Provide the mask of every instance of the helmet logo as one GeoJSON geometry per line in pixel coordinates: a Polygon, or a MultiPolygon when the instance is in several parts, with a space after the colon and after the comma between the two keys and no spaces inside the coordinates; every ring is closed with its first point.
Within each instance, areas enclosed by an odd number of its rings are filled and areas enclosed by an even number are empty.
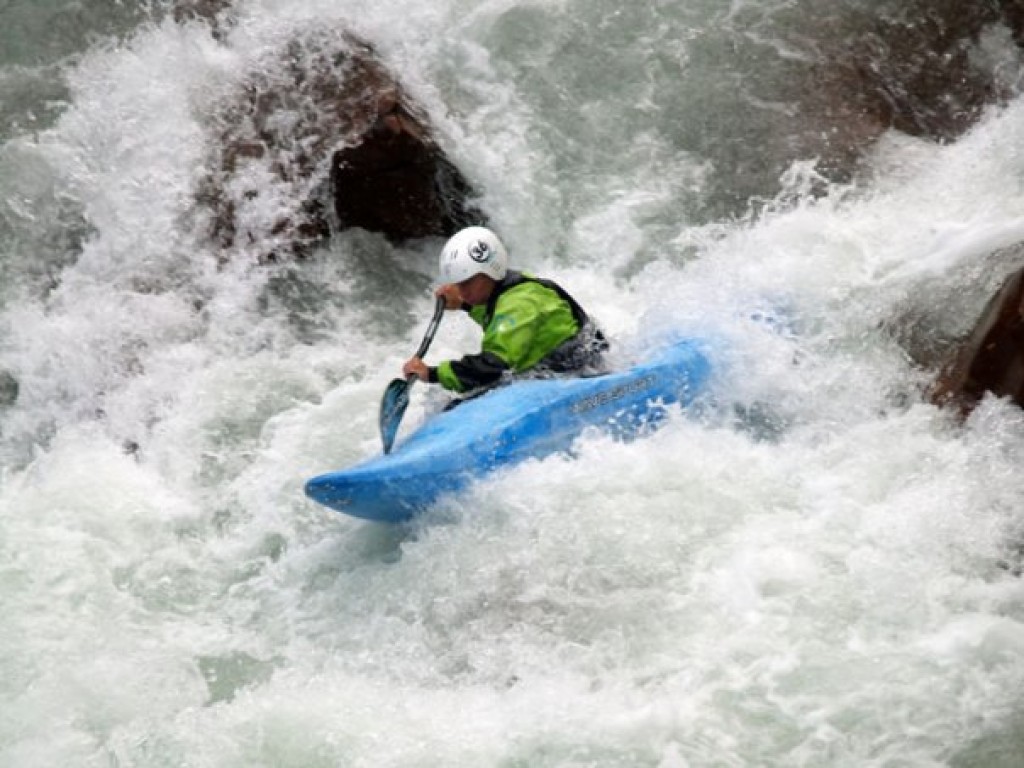
{"type": "Polygon", "coordinates": [[[477,263],[486,263],[491,259],[493,252],[486,242],[482,240],[478,240],[475,244],[469,246],[468,251],[470,258],[477,263]]]}

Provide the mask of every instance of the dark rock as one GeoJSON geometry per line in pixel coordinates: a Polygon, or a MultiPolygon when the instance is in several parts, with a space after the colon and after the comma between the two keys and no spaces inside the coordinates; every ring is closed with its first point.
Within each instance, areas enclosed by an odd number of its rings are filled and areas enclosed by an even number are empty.
{"type": "Polygon", "coordinates": [[[932,400],[938,404],[957,406],[963,414],[969,412],[986,392],[1011,398],[1017,405],[1024,405],[1024,268],[1011,274],[998,292],[988,303],[972,333],[957,351],[952,360],[942,371],[932,392],[932,400]]]}
{"type": "Polygon", "coordinates": [[[172,12],[173,19],[179,23],[198,19],[207,21],[216,24],[221,13],[231,7],[233,0],[175,0],[172,12]]]}
{"type": "Polygon", "coordinates": [[[202,21],[207,23],[214,39],[221,41],[226,37],[229,28],[234,20],[229,11],[233,5],[233,0],[176,0],[172,10],[172,18],[178,23],[184,23],[192,21],[202,21]]]}
{"type": "Polygon", "coordinates": [[[1021,41],[1022,0],[876,0],[872,2],[821,3],[817,0],[792,0],[767,10],[756,4],[740,4],[723,27],[689,43],[694,61],[707,68],[723,56],[721,81],[738,84],[707,95],[695,88],[690,103],[673,103],[668,95],[659,104],[681,127],[677,140],[682,148],[710,160],[711,171],[693,205],[702,219],[729,218],[786,202],[779,187],[796,195],[825,195],[835,183],[846,184],[871,171],[870,152],[877,139],[891,129],[934,142],[951,142],[973,126],[987,106],[1007,102],[1020,92],[1020,54],[1013,47],[1014,36],[1021,41]]]}
{"type": "Polygon", "coordinates": [[[783,35],[789,48],[801,54],[788,64],[789,72],[778,92],[764,95],[769,104],[793,104],[792,117],[774,133],[788,136],[789,147],[772,149],[774,154],[789,161],[817,157],[817,169],[828,181],[848,182],[858,171],[866,149],[887,130],[894,129],[913,136],[939,142],[952,141],[974,125],[985,107],[1015,96],[1000,79],[997,66],[980,55],[982,35],[1005,24],[1008,39],[1024,40],[1024,4],[1019,0],[994,0],[980,4],[961,0],[882,0],[863,9],[846,3],[823,9],[811,1],[795,4],[783,35]]]}
{"type": "Polygon", "coordinates": [[[389,104],[381,104],[378,119],[363,136],[361,143],[335,152],[332,159],[331,179],[337,218],[341,227],[353,226],[384,233],[391,239],[400,240],[435,235],[449,235],[465,226],[482,222],[482,215],[466,203],[473,191],[457,169],[440,151],[427,132],[423,121],[410,112],[408,104],[397,99],[389,104]]]}
{"type": "Polygon", "coordinates": [[[329,235],[333,226],[366,228],[395,241],[424,236],[448,234],[465,224],[482,222],[483,216],[471,206],[472,188],[438,147],[429,124],[368,43],[342,31],[320,29],[290,40],[277,59],[268,62],[251,78],[243,96],[218,116],[220,155],[199,196],[213,211],[212,234],[222,248],[253,250],[265,261],[300,254],[329,235]]]}
{"type": "Polygon", "coordinates": [[[925,8],[909,6],[877,19],[864,37],[852,43],[842,67],[860,75],[865,87],[861,95],[866,110],[875,114],[882,122],[910,135],[944,141],[958,137],[975,122],[982,108],[995,97],[992,74],[973,64],[971,53],[984,27],[999,20],[992,7],[955,0],[930,0],[925,8]]]}
{"type": "Polygon", "coordinates": [[[1019,0],[1002,0],[997,3],[1002,22],[1008,27],[1019,45],[1024,45],[1024,3],[1019,0]]]}
{"type": "Polygon", "coordinates": [[[880,327],[902,347],[913,364],[924,371],[937,371],[947,369],[972,333],[985,308],[1002,287],[1007,275],[1024,265],[1024,242],[979,255],[937,274],[931,274],[916,281],[888,319],[880,327]]]}

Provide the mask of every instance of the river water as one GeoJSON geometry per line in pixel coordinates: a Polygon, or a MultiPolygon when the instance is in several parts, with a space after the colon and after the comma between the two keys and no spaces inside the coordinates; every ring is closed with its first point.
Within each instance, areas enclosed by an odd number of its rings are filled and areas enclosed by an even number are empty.
{"type": "MultiPolygon", "coordinates": [[[[218,43],[201,24],[175,25],[157,3],[8,0],[0,12],[0,766],[375,766],[970,766],[992,768],[1024,765],[1024,587],[1019,572],[1024,508],[1024,412],[991,397],[963,424],[924,400],[926,378],[888,332],[899,317],[925,317],[936,336],[962,331],[1012,264],[989,255],[1024,238],[1024,100],[991,109],[963,139],[942,146],[893,133],[883,137],[856,176],[821,199],[813,158],[786,157],[784,124],[766,117],[796,110],[770,95],[809,33],[794,3],[573,0],[251,0],[218,43]],[[716,374],[702,405],[631,445],[588,434],[571,456],[536,460],[478,483],[407,529],[367,525],[304,499],[304,479],[376,453],[378,397],[422,336],[432,305],[429,287],[439,241],[395,247],[366,232],[345,232],[297,266],[262,266],[241,248],[224,261],[204,237],[194,194],[216,146],[208,117],[291,36],[339,27],[365,35],[428,111],[446,150],[476,186],[516,265],[560,280],[603,322],[622,365],[670,333],[709,340],[716,374]]],[[[445,319],[429,359],[455,355],[478,343],[468,322],[445,319]]],[[[1016,54],[993,32],[984,52],[1013,84],[1016,54]]],[[[438,404],[426,387],[414,389],[410,426],[438,404]]]]}

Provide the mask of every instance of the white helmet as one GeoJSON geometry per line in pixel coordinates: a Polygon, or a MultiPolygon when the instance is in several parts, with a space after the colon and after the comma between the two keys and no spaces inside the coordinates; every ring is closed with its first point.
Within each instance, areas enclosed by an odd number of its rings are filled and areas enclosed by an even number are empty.
{"type": "Polygon", "coordinates": [[[439,268],[440,278],[443,283],[458,283],[482,273],[496,280],[504,279],[508,269],[508,257],[506,249],[495,233],[485,227],[470,227],[462,230],[450,238],[442,250],[439,259],[439,268]]]}

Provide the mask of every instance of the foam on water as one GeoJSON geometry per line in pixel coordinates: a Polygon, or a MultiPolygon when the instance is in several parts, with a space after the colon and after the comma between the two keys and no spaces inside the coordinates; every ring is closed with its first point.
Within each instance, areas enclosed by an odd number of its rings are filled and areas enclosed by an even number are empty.
{"type": "MultiPolygon", "coordinates": [[[[22,259],[4,264],[18,284],[4,288],[0,366],[19,382],[19,399],[0,414],[0,605],[0,763],[7,765],[235,766],[582,765],[1013,765],[1024,740],[1024,585],[1012,572],[1019,564],[1024,416],[1004,402],[988,398],[963,426],[921,399],[922,377],[886,331],[886,322],[911,308],[951,306],[950,326],[964,326],[1009,266],[989,259],[991,250],[1022,240],[1024,103],[993,112],[964,140],[940,148],[892,135],[878,149],[861,181],[813,202],[811,164],[794,165],[776,204],[756,218],[704,221],[691,204],[709,170],[706,159],[678,147],[657,107],[680,75],[689,95],[722,87],[691,62],[682,30],[716,22],[713,10],[660,4],[624,19],[602,4],[495,2],[430,4],[260,1],[241,4],[238,24],[220,46],[199,25],[147,24],[124,44],[94,49],[67,73],[71,102],[51,130],[11,136],[0,150],[3,196],[47,212],[56,188],[74,214],[78,249],[55,255],[47,280],[22,259]],[[370,526],[315,506],[300,494],[305,478],[375,453],[378,396],[422,335],[432,300],[425,288],[435,244],[396,249],[362,233],[343,234],[292,274],[259,267],[244,255],[224,266],[203,238],[191,196],[211,154],[208,114],[294,30],[343,22],[375,41],[439,124],[442,140],[472,176],[521,265],[561,280],[607,327],[624,362],[667,333],[711,338],[718,372],[707,403],[631,445],[590,434],[573,457],[556,456],[503,472],[444,502],[411,530],[370,526]],[[586,86],[578,69],[617,49],[626,61],[659,62],[646,91],[586,86]]],[[[472,325],[453,317],[443,322],[430,357],[458,354],[478,341],[472,325]]],[[[21,234],[49,254],[44,229],[12,216],[21,234]]],[[[407,419],[411,427],[434,405],[418,386],[407,419]]]]}

